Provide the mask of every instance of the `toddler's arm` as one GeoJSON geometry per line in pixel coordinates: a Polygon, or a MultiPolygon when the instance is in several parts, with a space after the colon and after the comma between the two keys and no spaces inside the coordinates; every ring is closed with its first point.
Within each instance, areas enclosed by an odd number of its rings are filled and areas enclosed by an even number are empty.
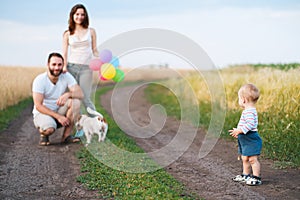
{"type": "Polygon", "coordinates": [[[238,135],[243,133],[244,132],[240,129],[234,128],[231,130],[229,130],[231,136],[237,138],[238,138],[238,135]]]}

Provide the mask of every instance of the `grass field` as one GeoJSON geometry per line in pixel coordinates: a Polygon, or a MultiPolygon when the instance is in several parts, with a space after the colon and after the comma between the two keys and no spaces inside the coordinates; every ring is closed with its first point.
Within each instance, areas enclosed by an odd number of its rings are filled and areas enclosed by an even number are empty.
{"type": "MultiPolygon", "coordinates": [[[[261,97],[257,104],[257,108],[259,112],[259,131],[264,141],[263,156],[278,161],[280,167],[290,166],[299,167],[300,163],[299,153],[300,151],[300,136],[299,132],[300,124],[300,108],[299,104],[300,100],[300,84],[298,80],[300,68],[295,67],[280,69],[271,68],[264,66],[240,66],[221,70],[220,75],[222,78],[226,94],[226,98],[227,102],[226,106],[227,112],[222,136],[229,138],[227,130],[237,125],[241,112],[237,102],[237,92],[240,86],[247,82],[255,83],[259,88],[261,92],[261,97]]],[[[84,148],[77,154],[82,164],[82,175],[77,178],[78,181],[85,184],[88,188],[100,191],[104,198],[123,199],[194,199],[194,196],[186,193],[182,185],[162,169],[154,172],[143,174],[144,173],[133,174],[111,169],[94,158],[87,149],[84,148]]],[[[11,118],[16,117],[19,112],[31,102],[31,84],[34,77],[46,69],[42,68],[12,68],[0,67],[1,80],[1,93],[3,98],[0,103],[1,113],[14,113],[11,118]]],[[[210,100],[210,91],[208,91],[206,84],[201,77],[196,76],[194,72],[190,73],[184,72],[184,75],[194,89],[200,107],[201,116],[200,122],[203,127],[207,127],[210,120],[211,105],[210,100]]],[[[176,115],[180,118],[180,108],[175,96],[167,88],[156,85],[147,88],[147,96],[152,102],[163,104],[169,115],[176,115]]],[[[108,118],[110,129],[109,139],[124,148],[136,152],[140,152],[144,150],[138,148],[132,140],[125,136],[112,119],[108,118]]],[[[148,69],[146,70],[136,71],[127,77],[128,81],[135,81],[159,79],[167,79],[175,75],[167,72],[148,69]]],[[[0,115],[1,126],[6,124],[9,120],[6,115],[0,115]]],[[[177,78],[176,80],[171,80],[173,85],[181,85],[181,80],[177,78]]],[[[106,112],[99,106],[101,102],[96,102],[97,109],[104,114],[106,112]]],[[[97,91],[96,100],[106,90],[97,91]]],[[[105,84],[110,82],[100,83],[105,84]]]]}
{"type": "MultiPolygon", "coordinates": [[[[241,110],[238,106],[237,101],[237,92],[240,86],[247,82],[255,83],[259,88],[261,92],[261,96],[257,104],[257,108],[259,112],[259,129],[264,141],[263,153],[265,157],[279,161],[283,165],[300,166],[300,160],[299,156],[300,148],[300,134],[299,130],[300,126],[300,84],[299,80],[300,68],[296,62],[291,64],[268,65],[262,64],[230,67],[220,71],[220,75],[223,81],[226,92],[226,98],[227,102],[226,106],[227,110],[226,120],[224,125],[223,136],[228,137],[227,130],[236,126],[241,110]]],[[[31,85],[34,78],[37,74],[45,71],[45,68],[11,67],[4,66],[0,68],[0,82],[1,86],[0,90],[2,97],[0,103],[0,107],[1,113],[4,113],[4,109],[17,104],[23,100],[31,97],[31,85]]],[[[201,117],[200,122],[204,127],[209,125],[211,107],[210,100],[210,92],[202,78],[194,73],[190,75],[188,71],[181,71],[195,91],[200,107],[201,117]]],[[[166,79],[179,75],[167,69],[151,69],[148,68],[140,70],[126,70],[126,81],[135,81],[159,79],[166,79]]],[[[179,107],[173,106],[177,101],[169,98],[171,93],[156,88],[150,92],[155,96],[161,97],[158,101],[161,103],[166,102],[164,107],[171,107],[168,109],[174,113],[181,111],[179,107]]],[[[0,119],[2,128],[9,121],[9,117],[0,119]]],[[[178,78],[171,84],[183,86],[178,78]]],[[[109,81],[99,83],[102,85],[109,84],[109,81]]],[[[97,74],[95,74],[95,83],[97,80],[97,74]]]]}
{"type": "MultiPolygon", "coordinates": [[[[289,68],[282,66],[277,67],[257,66],[237,66],[224,69],[220,71],[226,93],[227,105],[226,103],[227,110],[225,122],[222,134],[225,137],[229,138],[228,131],[237,125],[242,110],[238,107],[238,100],[237,91],[242,85],[248,82],[254,83],[260,90],[261,96],[257,104],[257,108],[259,113],[259,130],[264,142],[263,154],[265,158],[269,158],[275,160],[281,167],[288,166],[300,167],[300,134],[299,130],[300,126],[300,84],[299,80],[300,68],[293,65],[289,68]]],[[[192,87],[197,95],[201,116],[200,123],[203,127],[207,128],[210,122],[211,113],[210,92],[203,78],[195,73],[186,77],[192,87]]],[[[154,85],[148,89],[148,98],[155,103],[163,103],[163,106],[172,114],[180,118],[180,108],[175,96],[165,88],[157,85],[154,85]]],[[[180,81],[176,81],[173,85],[178,83],[178,87],[184,85],[180,81]]]]}

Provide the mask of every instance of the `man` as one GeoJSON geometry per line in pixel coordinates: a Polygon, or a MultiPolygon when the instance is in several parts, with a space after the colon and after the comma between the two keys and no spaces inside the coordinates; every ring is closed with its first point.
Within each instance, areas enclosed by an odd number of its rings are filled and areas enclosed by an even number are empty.
{"type": "Polygon", "coordinates": [[[67,73],[63,73],[63,65],[64,61],[62,55],[58,53],[51,53],[48,58],[47,71],[39,75],[34,79],[32,87],[34,105],[33,112],[33,120],[35,125],[39,130],[40,134],[40,145],[46,146],[50,144],[49,140],[49,136],[54,133],[55,130],[60,127],[64,127],[62,138],[62,142],[67,143],[77,142],[81,139],[72,136],[71,133],[73,131],[74,121],[79,114],[80,110],[80,101],[83,97],[83,92],[71,74],[67,73]]]}

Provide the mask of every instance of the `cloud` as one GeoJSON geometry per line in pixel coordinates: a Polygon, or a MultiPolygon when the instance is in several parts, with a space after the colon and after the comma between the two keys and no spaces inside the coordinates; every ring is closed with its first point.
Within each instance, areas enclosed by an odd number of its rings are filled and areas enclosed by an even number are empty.
{"type": "Polygon", "coordinates": [[[2,29],[0,33],[0,42],[1,44],[0,49],[1,55],[0,64],[5,65],[16,65],[35,66],[39,66],[44,65],[45,59],[49,52],[54,51],[60,51],[62,43],[63,26],[58,24],[54,25],[34,25],[22,24],[17,22],[5,20],[0,20],[0,25],[2,29]]]}
{"type": "Polygon", "coordinates": [[[137,28],[163,28],[173,30],[185,35],[199,44],[219,67],[237,63],[253,63],[264,62],[268,63],[289,62],[299,62],[298,49],[300,42],[299,33],[300,35],[300,11],[296,10],[283,10],[264,8],[250,8],[224,7],[219,9],[195,11],[186,11],[181,13],[171,14],[166,13],[159,15],[142,17],[129,20],[125,18],[115,19],[106,18],[98,19],[93,19],[94,25],[98,32],[102,41],[108,39],[117,34],[137,28]]]}

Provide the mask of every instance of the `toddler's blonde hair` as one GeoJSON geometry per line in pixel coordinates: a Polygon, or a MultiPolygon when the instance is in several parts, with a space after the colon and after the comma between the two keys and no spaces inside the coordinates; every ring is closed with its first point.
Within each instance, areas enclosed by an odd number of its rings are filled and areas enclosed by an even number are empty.
{"type": "Polygon", "coordinates": [[[255,84],[250,83],[243,85],[239,90],[239,92],[238,92],[240,96],[246,99],[247,101],[251,102],[256,103],[259,98],[260,94],[259,89],[254,85],[255,84]]]}

